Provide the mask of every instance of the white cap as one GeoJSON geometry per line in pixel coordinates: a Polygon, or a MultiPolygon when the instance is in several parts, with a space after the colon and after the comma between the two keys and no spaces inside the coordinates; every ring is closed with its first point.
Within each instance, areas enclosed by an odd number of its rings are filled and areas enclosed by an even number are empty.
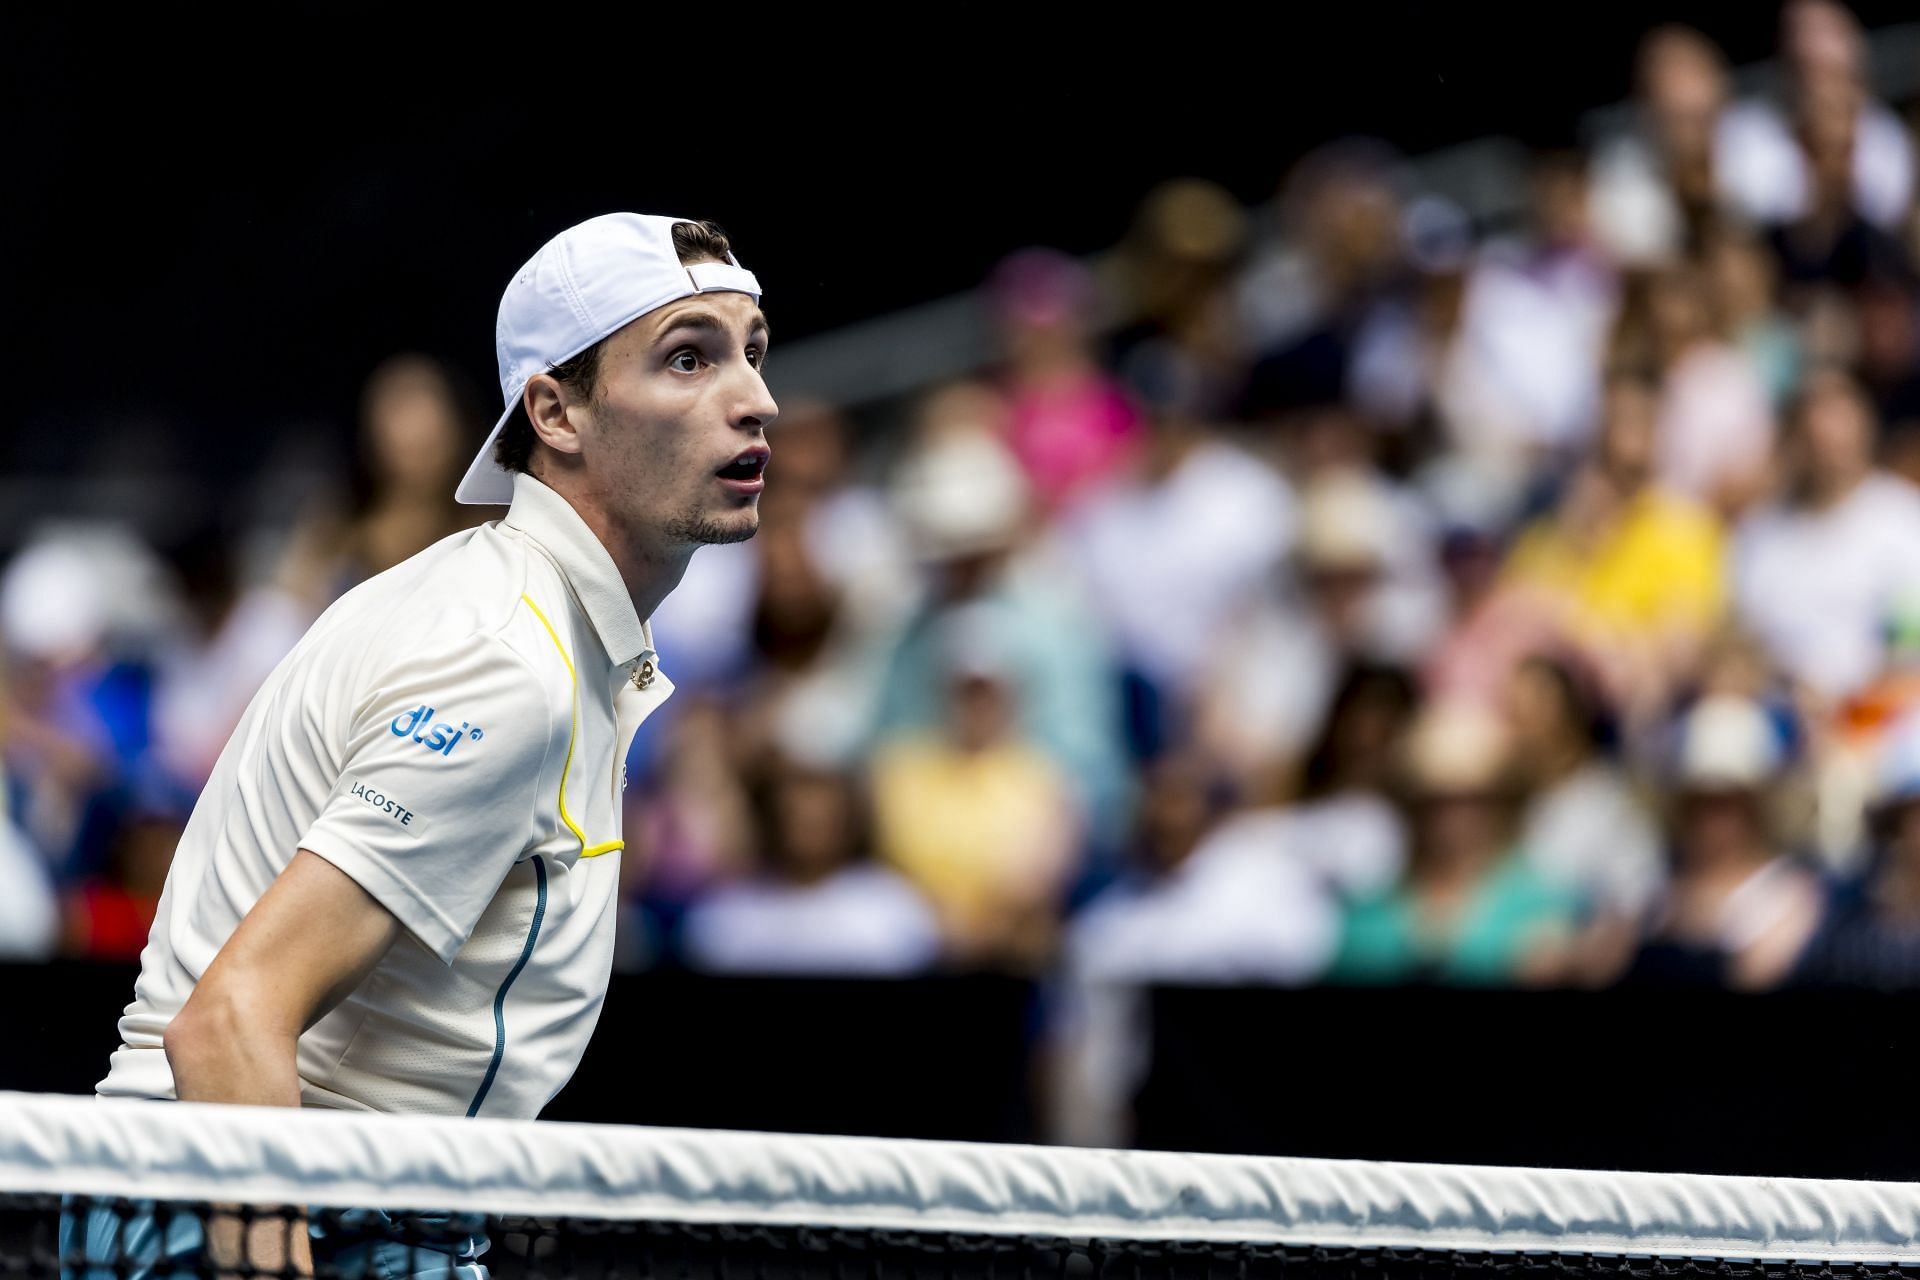
{"type": "Polygon", "coordinates": [[[1509,730],[1495,713],[1475,702],[1448,698],[1429,705],[1410,728],[1402,746],[1405,771],[1415,793],[1428,796],[1483,794],[1500,791],[1512,762],[1512,742],[1509,730]]]}
{"type": "Polygon", "coordinates": [[[1308,484],[1300,503],[1296,541],[1297,556],[1308,569],[1377,569],[1390,562],[1394,550],[1392,513],[1375,483],[1357,472],[1344,470],[1324,475],[1308,484]]]}
{"type": "Polygon", "coordinates": [[[983,429],[959,428],[918,449],[903,462],[892,484],[891,499],[924,559],[947,560],[1007,548],[1015,539],[1028,507],[1030,489],[1017,460],[998,438],[983,429]]]}
{"type": "Polygon", "coordinates": [[[1782,739],[1764,709],[1750,699],[1729,695],[1711,695],[1698,702],[1682,721],[1676,772],[1680,789],[1695,791],[1752,790],[1764,787],[1785,764],[1782,739]]]}
{"type": "Polygon", "coordinates": [[[516,274],[503,295],[496,324],[496,351],[505,408],[456,490],[456,501],[468,504],[510,504],[513,478],[494,461],[493,445],[532,376],[577,355],[639,317],[676,300],[702,292],[735,290],[760,299],[759,282],[729,253],[727,263],[681,264],[672,239],[672,226],[692,219],[616,212],[589,219],[551,238],[516,274]]]}

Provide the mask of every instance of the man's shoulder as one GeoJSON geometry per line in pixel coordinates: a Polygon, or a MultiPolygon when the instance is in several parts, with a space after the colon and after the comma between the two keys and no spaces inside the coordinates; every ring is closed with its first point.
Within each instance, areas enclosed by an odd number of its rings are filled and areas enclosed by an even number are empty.
{"type": "Polygon", "coordinates": [[[550,678],[540,645],[545,643],[535,615],[526,607],[530,583],[545,585],[545,559],[520,539],[501,533],[497,525],[484,525],[443,540],[356,586],[337,602],[322,621],[327,643],[368,658],[374,673],[438,662],[453,670],[477,671],[500,663],[530,671],[550,701],[571,696],[563,684],[550,678]]]}
{"type": "Polygon", "coordinates": [[[368,641],[387,633],[417,641],[485,634],[506,622],[526,577],[525,552],[490,526],[482,526],[449,536],[352,587],[327,612],[328,619],[350,623],[352,632],[368,641]]]}

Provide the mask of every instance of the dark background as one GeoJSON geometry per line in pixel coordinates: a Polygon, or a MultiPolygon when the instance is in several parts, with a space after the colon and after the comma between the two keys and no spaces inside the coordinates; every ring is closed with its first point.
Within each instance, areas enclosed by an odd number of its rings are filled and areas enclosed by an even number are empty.
{"type": "MultiPolygon", "coordinates": [[[[210,478],[249,474],[289,437],[346,442],[366,372],[395,350],[420,349],[453,362],[493,404],[492,320],[503,281],[544,240],[582,217],[621,208],[711,217],[724,225],[764,284],[777,339],[792,339],[970,287],[1006,252],[1033,243],[1086,253],[1111,245],[1154,184],[1184,173],[1216,179],[1250,202],[1268,198],[1291,159],[1330,136],[1370,132],[1413,152],[1488,134],[1564,144],[1580,111],[1625,97],[1635,41],[1665,18],[1699,25],[1741,66],[1771,52],[1776,6],[1764,3],[1587,5],[1400,3],[1285,6],[1260,20],[1152,7],[1082,25],[976,10],[921,10],[855,20],[817,12],[768,24],[722,8],[632,9],[541,25],[537,10],[396,17],[384,8],[281,8],[268,20],[23,5],[0,20],[0,98],[8,167],[0,267],[9,386],[0,471],[58,475],[176,468],[210,478]]],[[[1869,26],[1912,16],[1899,0],[1860,0],[1852,6],[1869,26]]]]}
{"type": "MultiPolygon", "coordinates": [[[[1150,999],[1151,1067],[1135,1102],[1139,1147],[1268,1155],[1751,1175],[1910,1180],[1920,1176],[1920,1148],[1900,1100],[1909,1096],[1920,1051],[1920,996],[1859,990],[1742,995],[1713,990],[1483,991],[1460,989],[1210,989],[1156,991],[1150,999]]],[[[578,1073],[542,1115],[557,1120],[1000,1142],[1040,1141],[1036,1097],[1045,1051],[1032,1033],[1044,993],[1024,981],[981,977],[887,981],[718,978],[666,972],[614,976],[603,1016],[578,1073]]],[[[86,1093],[104,1073],[136,971],[128,965],[66,962],[0,966],[0,1022],[14,1042],[0,1052],[0,1089],[86,1093]]]]}

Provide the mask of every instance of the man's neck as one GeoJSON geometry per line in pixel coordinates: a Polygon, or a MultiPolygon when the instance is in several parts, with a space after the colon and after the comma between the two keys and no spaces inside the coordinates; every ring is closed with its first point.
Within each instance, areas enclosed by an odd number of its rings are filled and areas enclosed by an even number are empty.
{"type": "Polygon", "coordinates": [[[1550,786],[1566,781],[1579,773],[1588,761],[1589,753],[1585,743],[1577,740],[1560,740],[1543,747],[1540,751],[1536,762],[1539,776],[1543,783],[1550,786]]]}
{"type": "Polygon", "coordinates": [[[661,548],[634,530],[622,528],[607,518],[600,509],[579,511],[583,519],[609,552],[626,586],[637,616],[642,620],[649,619],[661,602],[680,584],[696,546],[661,548]]]}
{"type": "Polygon", "coordinates": [[[1807,487],[1805,505],[1813,510],[1823,512],[1840,506],[1866,481],[1871,473],[1870,467],[1855,471],[1839,473],[1833,476],[1814,480],[1807,487]]]}
{"type": "Polygon", "coordinates": [[[566,476],[549,474],[536,477],[565,499],[609,553],[625,585],[638,619],[648,620],[664,599],[679,585],[696,547],[692,544],[662,547],[654,530],[640,531],[624,526],[608,514],[604,505],[566,476]]]}

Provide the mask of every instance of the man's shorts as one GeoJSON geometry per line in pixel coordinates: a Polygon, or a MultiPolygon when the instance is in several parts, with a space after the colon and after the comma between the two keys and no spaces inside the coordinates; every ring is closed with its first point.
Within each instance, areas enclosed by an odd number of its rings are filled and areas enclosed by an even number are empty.
{"type": "MultiPolygon", "coordinates": [[[[314,1210],[307,1226],[317,1276],[355,1280],[487,1280],[489,1270],[477,1259],[489,1247],[481,1214],[390,1214],[377,1210],[314,1210]]],[[[201,1220],[186,1211],[162,1211],[155,1201],[136,1200],[115,1205],[95,1203],[83,1210],[64,1199],[58,1230],[62,1280],[193,1280],[210,1273],[210,1264],[202,1257],[205,1244],[201,1220]]]]}

